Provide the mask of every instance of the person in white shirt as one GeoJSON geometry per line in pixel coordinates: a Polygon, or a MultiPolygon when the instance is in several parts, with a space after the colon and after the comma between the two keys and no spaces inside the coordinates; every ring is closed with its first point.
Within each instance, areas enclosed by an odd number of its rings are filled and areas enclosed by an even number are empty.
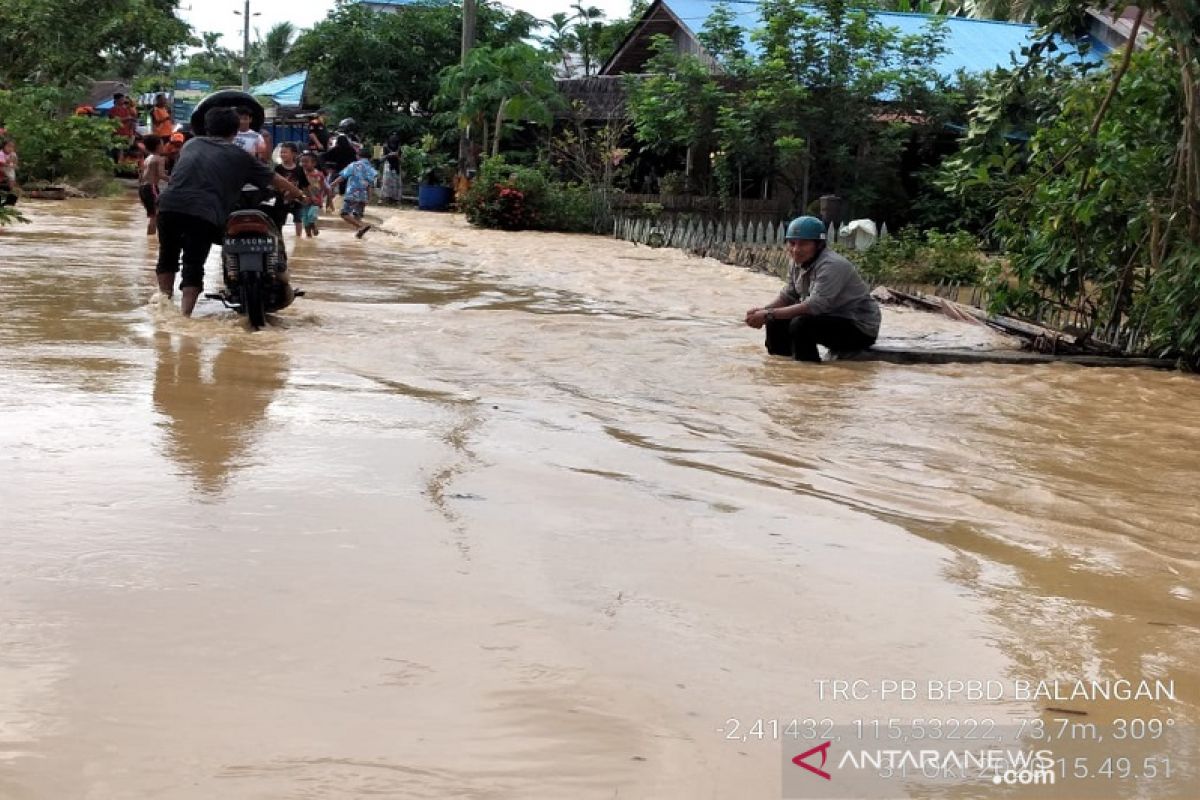
{"type": "MultiPolygon", "coordinates": [[[[250,109],[245,107],[238,107],[237,111],[239,118],[239,128],[234,140],[235,144],[259,160],[265,163],[270,163],[271,148],[268,139],[262,134],[251,129],[252,113],[250,109]]],[[[245,195],[244,202],[250,205],[255,205],[258,198],[258,188],[252,184],[247,184],[242,188],[245,195]]]]}
{"type": "Polygon", "coordinates": [[[252,114],[248,108],[242,107],[237,109],[239,117],[239,129],[235,137],[235,143],[244,150],[265,162],[269,160],[270,148],[266,138],[258,132],[251,129],[252,114]]]}

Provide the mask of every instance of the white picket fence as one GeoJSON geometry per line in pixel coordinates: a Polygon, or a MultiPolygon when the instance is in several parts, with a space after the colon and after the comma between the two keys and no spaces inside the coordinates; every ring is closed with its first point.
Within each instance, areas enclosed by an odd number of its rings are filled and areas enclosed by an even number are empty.
{"type": "MultiPolygon", "coordinates": [[[[750,246],[780,246],[784,243],[787,221],[772,225],[760,222],[751,224],[689,220],[681,222],[667,222],[645,218],[618,217],[614,221],[614,237],[649,245],[691,249],[702,246],[743,244],[750,246]]],[[[839,230],[830,223],[827,236],[829,241],[838,242],[839,230]]],[[[886,222],[877,226],[880,239],[887,237],[886,222]]]]}
{"type": "MultiPolygon", "coordinates": [[[[681,249],[691,253],[713,257],[723,261],[782,274],[787,272],[788,260],[784,245],[787,221],[776,224],[752,223],[748,224],[691,220],[681,221],[667,221],[644,218],[619,217],[614,220],[613,234],[615,238],[656,247],[668,247],[681,249]]],[[[831,223],[827,235],[828,241],[838,242],[839,230],[831,223]]],[[[887,236],[886,223],[877,226],[879,240],[887,236]]]]}
{"type": "MultiPolygon", "coordinates": [[[[617,218],[614,222],[614,237],[655,247],[679,248],[693,254],[712,257],[724,262],[785,276],[790,265],[784,242],[786,223],[767,225],[760,223],[750,225],[693,221],[667,222],[645,218],[617,218]]],[[[1109,330],[1093,316],[1047,301],[1038,305],[1028,322],[1058,330],[1088,330],[1092,338],[1125,353],[1142,353],[1148,345],[1148,332],[1143,330],[1144,320],[1126,319],[1114,330],[1109,330]]],[[[918,293],[937,296],[985,309],[989,307],[992,298],[989,290],[983,287],[944,283],[936,285],[895,285],[891,287],[910,294],[918,293]]],[[[827,236],[829,241],[838,242],[839,232],[830,224],[827,236]]],[[[879,224],[877,241],[887,237],[886,225],[879,224]]]]}

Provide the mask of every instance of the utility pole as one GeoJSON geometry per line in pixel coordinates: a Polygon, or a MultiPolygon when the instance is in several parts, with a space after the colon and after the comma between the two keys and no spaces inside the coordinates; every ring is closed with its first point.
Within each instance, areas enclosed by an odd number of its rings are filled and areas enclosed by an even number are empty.
{"type": "MultiPolygon", "coordinates": [[[[474,44],[476,28],[477,8],[477,0],[463,0],[463,13],[461,55],[461,65],[466,68],[468,55],[474,44]]],[[[471,156],[471,144],[470,129],[469,125],[460,132],[459,155],[459,174],[466,177],[467,171],[474,168],[473,160],[471,156]]],[[[464,88],[460,102],[465,105],[466,99],[466,89],[464,88]]]]}
{"type": "MultiPolygon", "coordinates": [[[[241,68],[241,87],[243,92],[248,91],[249,87],[249,64],[248,64],[250,41],[250,19],[252,15],[250,9],[250,0],[245,0],[244,8],[244,12],[232,11],[236,15],[243,16],[243,48],[241,68]]],[[[262,15],[258,12],[254,12],[253,16],[257,16],[262,15]]]]}

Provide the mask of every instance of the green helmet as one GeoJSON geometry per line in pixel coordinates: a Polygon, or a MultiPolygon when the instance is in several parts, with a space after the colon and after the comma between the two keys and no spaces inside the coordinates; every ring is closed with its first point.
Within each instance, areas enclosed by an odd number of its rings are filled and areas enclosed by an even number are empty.
{"type": "Polygon", "coordinates": [[[789,224],[785,236],[785,240],[826,240],[826,228],[822,221],[816,217],[807,215],[795,218],[789,224]]]}

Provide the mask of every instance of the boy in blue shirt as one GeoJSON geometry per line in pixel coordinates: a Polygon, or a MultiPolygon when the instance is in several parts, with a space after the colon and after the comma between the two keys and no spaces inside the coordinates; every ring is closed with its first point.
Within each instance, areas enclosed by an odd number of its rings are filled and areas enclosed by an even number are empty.
{"type": "Polygon", "coordinates": [[[361,239],[373,226],[363,222],[362,218],[369,200],[369,192],[378,176],[377,170],[371,165],[367,151],[364,146],[358,155],[358,159],[344,169],[329,187],[334,191],[339,183],[346,181],[346,190],[340,217],[356,229],[355,236],[361,239]]]}

